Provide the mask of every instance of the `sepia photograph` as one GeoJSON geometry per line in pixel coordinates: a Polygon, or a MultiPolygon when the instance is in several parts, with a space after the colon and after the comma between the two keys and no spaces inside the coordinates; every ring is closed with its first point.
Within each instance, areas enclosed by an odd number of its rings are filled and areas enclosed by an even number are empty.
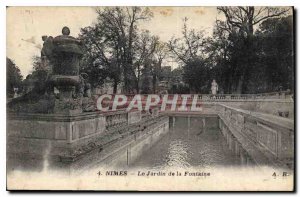
{"type": "Polygon", "coordinates": [[[296,115],[295,102],[295,12],[293,6],[76,6],[6,6],[6,187],[8,191],[64,190],[71,191],[288,191],[295,191],[295,119],[296,115]]]}

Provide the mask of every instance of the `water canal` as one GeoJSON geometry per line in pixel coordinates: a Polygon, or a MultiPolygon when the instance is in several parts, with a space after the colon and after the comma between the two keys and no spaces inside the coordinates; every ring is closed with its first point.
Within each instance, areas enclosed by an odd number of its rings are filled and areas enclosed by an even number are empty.
{"type": "Polygon", "coordinates": [[[140,157],[130,166],[134,168],[140,168],[152,170],[165,170],[172,167],[181,168],[206,168],[222,166],[226,167],[240,165],[240,159],[231,152],[226,144],[226,141],[219,129],[217,124],[219,119],[215,118],[206,118],[206,125],[204,129],[202,118],[198,118],[194,117],[189,120],[185,117],[170,117],[170,131],[160,139],[148,150],[142,153],[140,157]]]}

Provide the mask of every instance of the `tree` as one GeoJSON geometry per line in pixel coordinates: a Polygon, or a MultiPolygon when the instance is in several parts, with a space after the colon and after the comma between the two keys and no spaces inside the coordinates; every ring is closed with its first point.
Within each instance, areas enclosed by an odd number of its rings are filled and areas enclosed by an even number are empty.
{"type": "MultiPolygon", "coordinates": [[[[146,75],[155,74],[153,73],[154,67],[154,53],[156,52],[158,44],[159,44],[159,38],[156,36],[151,36],[149,31],[144,31],[139,34],[136,42],[134,47],[135,53],[135,61],[134,66],[136,73],[137,81],[137,85],[136,89],[138,93],[140,90],[140,83],[142,71],[144,70],[144,76],[146,75]]],[[[145,77],[149,79],[149,76],[145,77]]],[[[150,91],[150,88],[149,90],[146,91],[150,91]]]]}
{"type": "Polygon", "coordinates": [[[261,24],[259,29],[256,34],[259,43],[261,43],[258,53],[260,62],[259,61],[260,72],[265,74],[262,77],[260,73],[262,84],[253,83],[254,86],[259,86],[262,91],[276,91],[289,89],[294,90],[294,66],[293,31],[293,19],[292,15],[287,17],[279,18],[274,18],[266,20],[261,24]]]}
{"type": "Polygon", "coordinates": [[[204,90],[205,84],[206,82],[201,77],[204,77],[207,72],[207,66],[204,60],[205,56],[204,52],[206,47],[207,42],[207,38],[204,37],[204,31],[200,30],[199,32],[194,29],[188,29],[187,23],[188,19],[184,17],[183,21],[182,34],[182,38],[171,38],[167,45],[171,53],[173,58],[182,66],[183,70],[183,79],[189,86],[191,91],[195,92],[199,91],[204,90]]]}
{"type": "Polygon", "coordinates": [[[231,93],[233,89],[234,86],[233,81],[235,70],[235,66],[231,61],[231,53],[230,48],[233,37],[228,38],[227,34],[219,28],[215,26],[212,37],[207,39],[207,43],[205,51],[207,53],[207,57],[206,60],[211,67],[211,72],[215,73],[214,74],[214,78],[218,81],[219,85],[219,89],[220,89],[225,93],[231,93]]]}
{"type": "Polygon", "coordinates": [[[122,69],[124,80],[125,91],[129,93],[136,89],[137,85],[137,78],[134,71],[134,44],[136,40],[138,32],[138,23],[141,21],[150,20],[152,16],[152,13],[149,8],[133,7],[107,7],[103,9],[97,9],[98,17],[98,21],[101,25],[105,34],[105,39],[103,43],[108,42],[110,45],[110,49],[109,53],[114,54],[116,58],[116,62],[119,63],[122,69]]]}
{"type": "Polygon", "coordinates": [[[85,52],[80,64],[80,71],[88,74],[89,81],[93,87],[97,87],[97,86],[102,84],[107,77],[113,79],[114,85],[114,94],[117,90],[117,87],[121,80],[121,73],[120,50],[121,50],[119,44],[113,40],[109,38],[102,21],[98,21],[96,25],[92,27],[91,26],[87,27],[81,29],[81,33],[78,37],[83,40],[85,52]]]}
{"type": "Polygon", "coordinates": [[[225,29],[230,32],[232,32],[232,29],[236,28],[242,33],[247,36],[252,36],[254,32],[254,26],[259,24],[265,20],[267,19],[281,16],[285,14],[290,10],[289,8],[269,7],[264,7],[244,6],[246,7],[241,6],[235,7],[225,6],[227,7],[220,6],[222,7],[217,7],[218,11],[224,14],[226,18],[226,23],[221,22],[223,21],[217,20],[217,24],[218,24],[225,29]]]}
{"type": "Polygon", "coordinates": [[[187,84],[183,82],[185,81],[183,80],[184,72],[182,67],[178,67],[174,69],[173,69],[170,74],[170,83],[171,87],[170,92],[174,94],[186,94],[190,93],[190,90],[187,84]]]}
{"type": "Polygon", "coordinates": [[[147,94],[151,93],[151,72],[150,74],[151,66],[150,61],[145,61],[144,66],[142,72],[142,78],[141,93],[143,94],[147,94]]]}
{"type": "Polygon", "coordinates": [[[10,58],[6,58],[6,77],[6,86],[7,84],[6,92],[7,96],[12,96],[14,93],[14,88],[21,88],[22,84],[22,82],[23,76],[22,76],[19,68],[10,58]]]}
{"type": "MultiPolygon", "coordinates": [[[[286,14],[290,10],[285,8],[257,7],[250,6],[246,7],[240,7],[218,7],[219,12],[224,14],[226,18],[226,21],[217,20],[216,25],[219,32],[224,32],[225,36],[229,41],[229,45],[226,46],[228,50],[226,50],[228,56],[230,67],[228,71],[232,73],[229,84],[231,84],[231,92],[243,93],[243,92],[247,91],[248,83],[249,78],[250,74],[256,66],[256,62],[258,58],[257,53],[258,49],[257,48],[259,43],[256,42],[256,38],[254,34],[254,27],[259,24],[268,19],[281,16],[286,14]]],[[[228,61],[225,58],[224,61],[228,61]]]]}
{"type": "Polygon", "coordinates": [[[198,92],[205,93],[209,93],[209,86],[213,76],[212,67],[210,67],[204,59],[198,58],[199,59],[194,59],[187,63],[183,68],[184,73],[183,74],[183,80],[188,84],[189,84],[190,91],[194,93],[200,93],[198,92]]]}
{"type": "Polygon", "coordinates": [[[89,74],[93,73],[92,84],[101,84],[106,77],[111,77],[114,81],[114,92],[116,92],[117,85],[121,82],[123,76],[124,83],[126,92],[130,92],[138,87],[137,78],[135,74],[134,67],[135,60],[134,47],[138,32],[138,22],[144,20],[148,20],[151,18],[152,14],[148,8],[132,7],[108,7],[96,9],[98,15],[97,22],[93,27],[82,28],[80,38],[84,40],[86,51],[82,65],[82,67],[86,67],[82,70],[89,70],[89,74]]]}
{"type": "Polygon", "coordinates": [[[44,64],[39,56],[33,56],[32,58],[33,66],[33,70],[30,76],[26,77],[26,79],[30,79],[34,84],[35,90],[39,90],[44,91],[45,87],[46,89],[47,83],[46,85],[49,76],[51,73],[51,69],[49,64],[44,64]]]}
{"type": "Polygon", "coordinates": [[[204,35],[204,31],[197,31],[194,29],[188,29],[187,24],[188,18],[184,18],[183,21],[184,22],[182,30],[182,37],[180,38],[174,38],[174,37],[169,41],[167,47],[168,45],[169,49],[173,55],[173,58],[177,60],[180,63],[185,64],[193,59],[200,57],[203,57],[203,53],[202,53],[204,49],[206,40],[205,41],[204,35]]]}

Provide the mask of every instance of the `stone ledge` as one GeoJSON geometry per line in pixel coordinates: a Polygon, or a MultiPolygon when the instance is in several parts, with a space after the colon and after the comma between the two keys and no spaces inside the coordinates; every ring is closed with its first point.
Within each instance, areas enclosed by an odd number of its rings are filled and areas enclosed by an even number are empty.
{"type": "Polygon", "coordinates": [[[276,125],[276,128],[281,128],[291,130],[293,131],[294,129],[294,121],[290,119],[285,118],[263,113],[255,112],[250,111],[236,108],[222,104],[217,104],[220,106],[230,109],[234,111],[239,112],[245,115],[250,116],[254,119],[267,123],[267,124],[276,125]]]}
{"type": "Polygon", "coordinates": [[[64,122],[69,122],[81,120],[90,119],[99,117],[104,116],[117,115],[121,114],[125,114],[128,113],[124,110],[115,110],[117,111],[107,112],[102,112],[98,111],[92,112],[86,112],[79,114],[70,115],[60,114],[51,114],[31,113],[7,113],[7,119],[17,120],[21,119],[22,120],[49,121],[64,122]]]}
{"type": "Polygon", "coordinates": [[[148,128],[154,125],[161,123],[166,117],[160,116],[159,117],[148,120],[119,128],[112,128],[108,133],[107,131],[102,135],[91,141],[88,144],[78,148],[74,155],[61,155],[62,161],[68,161],[72,162],[78,160],[81,156],[82,155],[87,154],[95,149],[103,149],[104,147],[109,145],[121,139],[124,139],[140,131],[143,131],[148,128]]]}
{"type": "Polygon", "coordinates": [[[287,167],[285,163],[274,158],[271,154],[267,154],[265,148],[263,147],[258,143],[252,140],[247,136],[240,132],[234,128],[228,123],[224,117],[220,116],[220,118],[225,126],[226,126],[238,141],[244,149],[254,161],[257,165],[262,166],[270,165],[270,163],[271,163],[273,167],[287,167]]]}

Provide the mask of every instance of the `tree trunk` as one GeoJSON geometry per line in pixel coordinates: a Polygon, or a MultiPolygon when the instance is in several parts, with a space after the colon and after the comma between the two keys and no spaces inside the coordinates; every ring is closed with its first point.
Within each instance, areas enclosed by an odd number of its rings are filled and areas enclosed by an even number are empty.
{"type": "Polygon", "coordinates": [[[156,83],[157,79],[156,75],[153,75],[152,84],[153,88],[153,92],[155,95],[156,91],[156,83]]]}
{"type": "Polygon", "coordinates": [[[138,77],[136,83],[136,92],[139,93],[140,93],[140,77],[138,77]]]}
{"type": "Polygon", "coordinates": [[[255,8],[252,6],[249,7],[248,22],[248,36],[253,36],[254,31],[253,29],[253,25],[254,11],[255,8]]]}
{"type": "Polygon", "coordinates": [[[244,79],[244,75],[241,75],[238,82],[237,88],[236,92],[237,90],[237,94],[242,94],[243,92],[243,87],[244,79]]]}
{"type": "Polygon", "coordinates": [[[113,90],[113,94],[116,94],[117,93],[117,89],[118,83],[117,79],[114,79],[113,90]]]}

